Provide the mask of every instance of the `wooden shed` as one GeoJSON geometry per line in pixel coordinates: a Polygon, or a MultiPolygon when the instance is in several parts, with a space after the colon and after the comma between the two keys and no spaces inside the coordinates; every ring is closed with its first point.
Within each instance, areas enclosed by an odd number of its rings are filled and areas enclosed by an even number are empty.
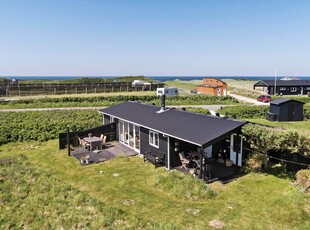
{"type": "Polygon", "coordinates": [[[274,120],[273,118],[272,120],[281,121],[302,121],[303,119],[303,102],[297,101],[292,99],[284,98],[280,98],[270,102],[270,111],[269,115],[273,115],[274,120]]]}

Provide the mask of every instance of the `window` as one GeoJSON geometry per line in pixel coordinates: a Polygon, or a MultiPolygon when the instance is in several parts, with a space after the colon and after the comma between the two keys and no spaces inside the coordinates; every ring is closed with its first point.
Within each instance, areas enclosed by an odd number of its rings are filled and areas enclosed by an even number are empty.
{"type": "Polygon", "coordinates": [[[291,87],[291,92],[296,92],[297,90],[297,88],[295,87],[291,87]]]}
{"type": "Polygon", "coordinates": [[[149,144],[155,147],[159,148],[159,134],[153,131],[149,131],[149,144]]]}
{"type": "Polygon", "coordinates": [[[280,87],[280,91],[285,91],[287,89],[284,87],[280,87]]]}
{"type": "Polygon", "coordinates": [[[115,122],[114,117],[111,116],[110,119],[110,123],[114,122],[114,120],[115,122]]]}

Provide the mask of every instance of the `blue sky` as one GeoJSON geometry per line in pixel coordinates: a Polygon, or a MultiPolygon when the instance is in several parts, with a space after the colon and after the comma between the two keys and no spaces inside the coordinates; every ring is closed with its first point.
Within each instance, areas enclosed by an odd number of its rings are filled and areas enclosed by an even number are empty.
{"type": "Polygon", "coordinates": [[[160,76],[273,76],[277,65],[279,75],[310,76],[310,0],[164,0],[27,0],[0,0],[0,76],[114,76],[135,75],[160,76]]]}

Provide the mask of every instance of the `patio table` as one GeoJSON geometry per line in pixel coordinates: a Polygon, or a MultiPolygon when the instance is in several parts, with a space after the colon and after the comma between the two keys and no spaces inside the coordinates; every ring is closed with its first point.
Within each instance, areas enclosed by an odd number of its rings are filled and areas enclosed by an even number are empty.
{"type": "Polygon", "coordinates": [[[94,137],[87,137],[83,138],[83,140],[90,144],[90,149],[92,150],[94,148],[100,147],[101,150],[102,148],[102,139],[98,138],[100,137],[92,136],[94,137]]]}
{"type": "Polygon", "coordinates": [[[201,154],[197,152],[191,151],[192,152],[188,152],[187,155],[191,156],[192,158],[196,160],[200,159],[201,154]]]}

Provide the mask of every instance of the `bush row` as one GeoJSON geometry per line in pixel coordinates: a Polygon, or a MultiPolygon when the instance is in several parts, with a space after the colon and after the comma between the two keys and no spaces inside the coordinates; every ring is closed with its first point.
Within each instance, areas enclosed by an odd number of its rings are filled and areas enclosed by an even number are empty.
{"type": "Polygon", "coordinates": [[[275,129],[255,124],[247,124],[242,127],[242,133],[245,137],[247,142],[250,144],[251,148],[255,151],[259,153],[267,154],[269,150],[281,151],[291,153],[295,153],[310,157],[310,138],[293,130],[285,130],[275,129]]]}
{"type": "MultiPolygon", "coordinates": [[[[50,98],[33,99],[23,100],[14,100],[16,101],[2,103],[2,105],[6,105],[10,107],[21,108],[29,108],[27,107],[35,108],[60,107],[64,107],[87,106],[108,106],[117,104],[121,103],[125,101],[140,101],[146,103],[160,105],[161,101],[159,97],[155,95],[153,96],[133,96],[129,95],[127,96],[120,95],[116,96],[110,96],[88,97],[72,97],[50,98]]],[[[231,97],[221,97],[202,95],[193,95],[189,96],[166,97],[166,105],[196,105],[219,104],[235,104],[239,102],[231,97]]]]}
{"type": "Polygon", "coordinates": [[[187,108],[186,109],[186,110],[191,112],[205,114],[210,114],[210,111],[207,109],[201,108],[189,107],[187,108]]]}
{"type": "Polygon", "coordinates": [[[235,106],[229,106],[225,107],[220,110],[218,110],[219,113],[231,118],[243,119],[256,118],[264,118],[266,117],[266,113],[269,111],[269,107],[267,106],[252,106],[239,105],[235,106]]]}
{"type": "MultiPolygon", "coordinates": [[[[249,119],[266,118],[266,113],[269,112],[269,106],[263,106],[265,105],[259,106],[249,106],[241,105],[238,105],[234,106],[229,106],[225,107],[220,110],[216,111],[221,114],[231,118],[244,119],[249,119]]],[[[305,104],[304,107],[304,116],[308,118],[310,118],[310,104],[305,104]]]]}
{"type": "Polygon", "coordinates": [[[0,113],[0,145],[10,142],[35,140],[40,141],[46,141],[50,139],[54,139],[58,138],[58,134],[65,131],[68,124],[71,131],[83,130],[91,128],[102,125],[102,116],[96,111],[84,111],[72,110],[70,111],[45,111],[11,112],[0,113]]]}

